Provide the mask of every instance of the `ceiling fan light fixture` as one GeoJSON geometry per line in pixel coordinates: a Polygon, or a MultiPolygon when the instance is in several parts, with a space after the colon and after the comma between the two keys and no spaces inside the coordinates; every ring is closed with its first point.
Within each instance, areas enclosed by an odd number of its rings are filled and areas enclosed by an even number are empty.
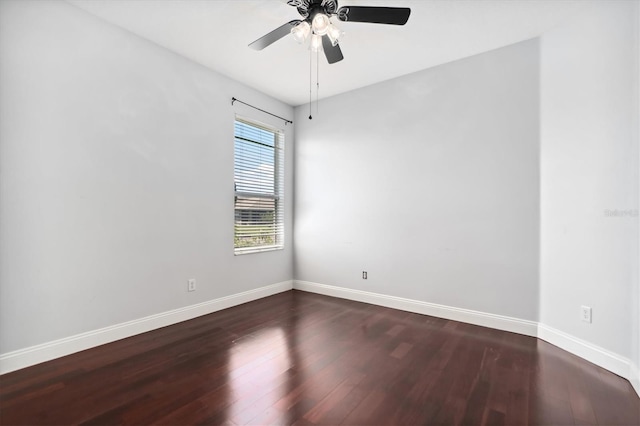
{"type": "Polygon", "coordinates": [[[310,25],[306,21],[302,21],[301,23],[291,29],[291,33],[296,42],[301,44],[305,42],[309,35],[311,31],[310,25]]]}
{"type": "Polygon", "coordinates": [[[315,52],[319,52],[323,50],[322,40],[322,36],[315,34],[314,33],[311,37],[310,46],[311,51],[315,52]]]}
{"type": "Polygon", "coordinates": [[[317,13],[313,18],[311,25],[315,34],[321,36],[327,34],[328,29],[331,24],[328,16],[322,13],[317,13]]]}
{"type": "Polygon", "coordinates": [[[334,64],[344,59],[340,45],[345,34],[331,23],[331,18],[335,16],[337,20],[345,22],[356,22],[393,25],[405,25],[410,17],[411,9],[407,7],[357,6],[338,7],[338,0],[286,0],[287,4],[296,8],[300,17],[289,21],[249,44],[250,48],[259,51],[290,34],[300,43],[304,43],[309,39],[309,49],[316,52],[323,51],[328,63],[334,64]]]}
{"type": "Polygon", "coordinates": [[[339,28],[332,24],[330,24],[328,29],[327,34],[333,46],[336,46],[339,42],[340,38],[342,38],[344,34],[344,32],[339,29],[339,28]]]}

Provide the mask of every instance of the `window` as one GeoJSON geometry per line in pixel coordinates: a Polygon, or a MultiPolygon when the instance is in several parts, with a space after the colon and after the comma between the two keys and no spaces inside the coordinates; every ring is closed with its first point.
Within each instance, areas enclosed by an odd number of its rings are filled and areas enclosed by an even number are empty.
{"type": "Polygon", "coordinates": [[[235,219],[234,230],[234,241],[235,255],[283,248],[284,234],[283,211],[283,163],[284,134],[280,131],[244,119],[236,118],[235,125],[234,160],[235,219]]]}

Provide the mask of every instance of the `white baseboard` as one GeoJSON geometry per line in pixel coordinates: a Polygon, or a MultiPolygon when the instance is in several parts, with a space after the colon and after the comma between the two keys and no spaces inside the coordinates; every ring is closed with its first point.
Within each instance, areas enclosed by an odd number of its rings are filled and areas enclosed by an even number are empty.
{"type": "Polygon", "coordinates": [[[596,345],[578,338],[569,334],[553,328],[544,324],[538,324],[538,337],[543,340],[597,365],[631,381],[631,364],[630,360],[596,345]]]}
{"type": "Polygon", "coordinates": [[[516,333],[536,337],[537,333],[537,322],[525,320],[499,315],[420,301],[375,293],[321,284],[304,281],[294,281],[293,288],[300,290],[377,305],[410,312],[463,322],[516,333]]]}
{"type": "Polygon", "coordinates": [[[630,379],[629,379],[632,385],[639,397],[640,397],[640,368],[637,364],[631,363],[630,375],[630,379]]]}
{"type": "Polygon", "coordinates": [[[292,289],[292,281],[283,282],[236,294],[173,310],[95,330],[0,355],[0,374],[6,373],[47,361],[118,340],[191,319],[251,301],[266,297],[292,289]]]}

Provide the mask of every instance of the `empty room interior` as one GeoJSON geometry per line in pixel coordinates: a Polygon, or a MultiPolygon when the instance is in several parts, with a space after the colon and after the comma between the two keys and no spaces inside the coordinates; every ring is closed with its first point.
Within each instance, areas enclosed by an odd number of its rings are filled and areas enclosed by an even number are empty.
{"type": "Polygon", "coordinates": [[[640,425],[640,172],[640,1],[636,0],[180,0],[0,0],[0,424],[243,424],[640,425]]]}

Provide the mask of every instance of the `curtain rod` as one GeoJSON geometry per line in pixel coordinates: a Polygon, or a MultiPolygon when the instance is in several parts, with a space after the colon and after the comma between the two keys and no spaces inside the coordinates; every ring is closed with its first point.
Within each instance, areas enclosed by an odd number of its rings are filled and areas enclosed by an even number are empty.
{"type": "Polygon", "coordinates": [[[232,97],[232,101],[231,103],[233,106],[234,102],[238,102],[255,109],[275,117],[284,121],[285,121],[285,125],[288,123],[293,124],[293,121],[284,118],[254,106],[244,102],[234,97],[232,97]]]}

